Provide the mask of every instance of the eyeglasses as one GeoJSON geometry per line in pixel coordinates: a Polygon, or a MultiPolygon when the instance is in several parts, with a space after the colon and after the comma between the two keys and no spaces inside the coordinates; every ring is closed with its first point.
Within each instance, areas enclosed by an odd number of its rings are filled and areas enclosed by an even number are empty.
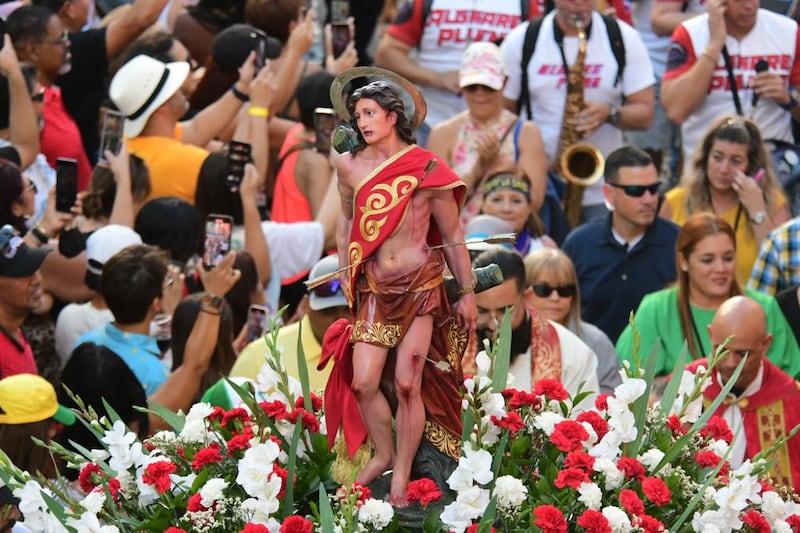
{"type": "Polygon", "coordinates": [[[55,46],[59,46],[66,47],[69,42],[69,32],[66,30],[64,30],[61,35],[61,38],[57,40],[43,40],[39,42],[50,45],[55,46]]]}
{"type": "Polygon", "coordinates": [[[18,250],[23,243],[23,239],[17,235],[12,226],[7,224],[0,228],[0,252],[5,258],[10,259],[14,258],[18,250]]]}
{"type": "Polygon", "coordinates": [[[496,90],[488,86],[480,84],[471,84],[473,85],[468,85],[462,88],[463,91],[470,93],[476,93],[479,89],[485,92],[496,92],[496,90]]]}
{"type": "Polygon", "coordinates": [[[533,284],[533,290],[536,295],[541,298],[548,298],[552,295],[553,291],[557,292],[558,296],[562,298],[573,297],[576,292],[576,284],[569,284],[561,286],[552,286],[545,283],[533,284]]]}
{"type": "Polygon", "coordinates": [[[311,293],[317,297],[324,298],[331,297],[341,292],[341,280],[337,279],[332,280],[327,282],[312,289],[311,288],[311,293]]]}
{"type": "Polygon", "coordinates": [[[33,181],[29,180],[27,180],[27,184],[24,188],[24,192],[33,192],[34,194],[38,192],[36,185],[33,181]]]}
{"type": "Polygon", "coordinates": [[[622,189],[627,196],[636,197],[636,198],[641,197],[648,191],[651,195],[657,195],[661,186],[661,180],[654,183],[649,185],[624,185],[613,183],[608,183],[611,187],[622,189]]]}
{"type": "Polygon", "coordinates": [[[32,102],[35,102],[39,103],[43,102],[46,90],[46,88],[42,87],[40,89],[33,93],[30,97],[32,102]]]}

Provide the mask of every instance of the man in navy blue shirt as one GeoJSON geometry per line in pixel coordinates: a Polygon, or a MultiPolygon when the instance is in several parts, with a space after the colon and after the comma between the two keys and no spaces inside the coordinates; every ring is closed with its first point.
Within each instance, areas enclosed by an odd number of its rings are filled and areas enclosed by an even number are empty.
{"type": "Polygon", "coordinates": [[[574,263],[580,284],[582,319],[601,328],[614,343],[628,322],[630,313],[636,310],[643,297],[647,294],[665,287],[676,280],[675,244],[679,226],[657,217],[660,182],[657,171],[650,157],[646,152],[631,146],[625,146],[612,152],[606,160],[603,193],[611,211],[605,218],[581,225],[568,235],[563,247],[574,263]]]}

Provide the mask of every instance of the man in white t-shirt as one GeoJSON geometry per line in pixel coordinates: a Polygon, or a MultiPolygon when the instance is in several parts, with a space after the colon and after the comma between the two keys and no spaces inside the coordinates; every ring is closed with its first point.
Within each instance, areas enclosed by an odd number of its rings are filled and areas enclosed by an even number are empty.
{"type": "Polygon", "coordinates": [[[536,0],[495,0],[491,2],[477,2],[462,0],[413,0],[406,3],[400,10],[395,21],[388,28],[379,45],[375,59],[375,65],[394,71],[420,86],[425,96],[428,108],[425,123],[417,134],[418,144],[425,146],[429,129],[440,122],[465,110],[466,104],[459,94],[458,73],[462,56],[468,45],[473,42],[494,42],[500,40],[522,21],[541,12],[540,2],[536,0]],[[418,52],[415,60],[411,52],[415,47],[418,52]],[[425,14],[425,4],[429,4],[429,10],[425,14]]]}
{"type": "MultiPolygon", "coordinates": [[[[584,106],[577,118],[576,129],[582,133],[584,141],[594,146],[605,156],[623,145],[623,130],[645,129],[651,125],[654,113],[654,76],[647,49],[636,31],[626,23],[618,21],[620,31],[625,50],[625,67],[618,81],[618,65],[611,46],[606,25],[600,14],[594,11],[591,2],[574,3],[568,0],[555,0],[555,9],[542,20],[533,56],[527,66],[528,88],[533,119],[541,130],[546,153],[552,164],[559,155],[559,144],[566,101],[566,71],[576,60],[579,44],[577,19],[591,22],[586,25],[587,43],[584,83],[584,106]]],[[[507,108],[515,111],[521,94],[523,44],[528,23],[514,28],[501,45],[508,78],[504,92],[507,108]]],[[[582,222],[604,216],[605,210],[601,181],[585,189],[583,197],[582,222]]]]}
{"type": "Polygon", "coordinates": [[[688,166],[709,125],[721,115],[737,113],[723,51],[727,49],[742,113],[751,118],[760,128],[763,138],[792,141],[791,118],[800,119],[800,107],[793,92],[800,86],[800,63],[799,59],[800,35],[796,22],[790,18],[759,8],[759,0],[708,0],[707,12],[681,23],[673,33],[661,98],[668,116],[672,121],[681,125],[684,168],[688,166]],[[767,70],[756,73],[756,66],[762,58],[767,64],[767,70]]]}

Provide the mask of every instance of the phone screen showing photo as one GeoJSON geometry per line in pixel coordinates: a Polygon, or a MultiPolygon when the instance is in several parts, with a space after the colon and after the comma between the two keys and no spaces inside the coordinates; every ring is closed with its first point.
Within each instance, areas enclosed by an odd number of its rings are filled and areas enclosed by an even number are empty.
{"type": "Polygon", "coordinates": [[[213,214],[208,216],[206,224],[206,230],[203,260],[203,266],[207,269],[211,269],[217,266],[231,249],[231,236],[233,223],[231,217],[226,215],[215,215],[213,214]]]}
{"type": "Polygon", "coordinates": [[[268,308],[264,306],[255,304],[250,306],[248,313],[247,326],[247,342],[250,343],[262,337],[268,331],[268,321],[270,317],[270,313],[268,308]]]}
{"type": "Polygon", "coordinates": [[[337,58],[343,54],[351,39],[350,34],[350,28],[348,23],[335,23],[331,25],[331,30],[332,50],[334,58],[337,58]]]}
{"type": "Polygon", "coordinates": [[[105,161],[104,153],[108,150],[114,155],[118,155],[120,150],[123,133],[124,116],[118,111],[104,107],[101,108],[102,118],[102,123],[101,138],[99,154],[99,159],[105,161]]]}
{"type": "Polygon", "coordinates": [[[331,146],[331,140],[335,126],[335,118],[333,109],[319,107],[314,110],[314,120],[316,143],[316,147],[319,152],[326,154],[330,152],[331,146]]]}

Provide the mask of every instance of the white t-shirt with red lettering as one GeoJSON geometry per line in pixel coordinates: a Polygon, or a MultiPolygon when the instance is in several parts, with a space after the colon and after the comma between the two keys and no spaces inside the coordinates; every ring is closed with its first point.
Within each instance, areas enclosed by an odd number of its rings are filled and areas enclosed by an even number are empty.
{"type": "MultiPolygon", "coordinates": [[[[503,37],[520,22],[520,0],[433,0],[427,19],[423,20],[423,0],[415,0],[402,7],[395,21],[387,30],[391,36],[418,50],[417,63],[422,67],[439,72],[458,70],[463,53],[470,43],[479,41],[492,42],[503,37]]],[[[467,105],[459,95],[445,90],[423,85],[421,88],[428,107],[426,122],[431,127],[465,110],[467,105]]],[[[530,0],[530,16],[538,16],[542,9],[537,0],[530,0]]]]}
{"type": "MultiPolygon", "coordinates": [[[[756,62],[763,58],[769,63],[770,71],[780,73],[790,87],[800,87],[800,64],[798,60],[800,47],[800,33],[796,22],[790,18],[759,8],[755,26],[741,41],[727,35],[726,43],[737,84],[737,90],[744,115],[751,117],[753,92],[751,88],[756,62]]],[[[724,59],[720,57],[712,78],[708,93],[704,101],[681,125],[684,163],[690,163],[694,152],[713,121],[725,114],[737,114],[730,86],[729,78],[724,59]]],[[[688,71],[705,50],[710,38],[707,14],[701,14],[684,22],[676,28],[672,38],[665,81],[676,78],[688,71]]],[[[765,139],[777,139],[792,142],[791,114],[772,100],[764,98],[759,100],[752,117],[765,139]]]]}
{"type": "MultiPolygon", "coordinates": [[[[621,105],[623,96],[633,94],[652,86],[656,82],[647,50],[636,30],[622,21],[618,21],[625,46],[626,65],[621,81],[615,85],[618,68],[608,37],[606,26],[601,16],[594,11],[587,45],[584,82],[584,101],[600,102],[621,105]]],[[[566,77],[561,54],[554,35],[554,11],[543,19],[534,53],[528,65],[528,80],[533,120],[540,128],[548,158],[553,162],[557,154],[566,100],[566,77]]],[[[501,45],[505,66],[509,75],[504,92],[506,98],[518,100],[521,90],[521,70],[522,48],[527,24],[522,24],[510,33],[501,45]]],[[[605,156],[623,145],[622,130],[606,122],[584,141],[595,146],[605,156]]],[[[602,180],[584,190],[583,205],[595,205],[603,203],[602,180]]],[[[564,54],[568,65],[574,64],[578,50],[578,37],[565,36],[563,40],[564,54]]]]}

